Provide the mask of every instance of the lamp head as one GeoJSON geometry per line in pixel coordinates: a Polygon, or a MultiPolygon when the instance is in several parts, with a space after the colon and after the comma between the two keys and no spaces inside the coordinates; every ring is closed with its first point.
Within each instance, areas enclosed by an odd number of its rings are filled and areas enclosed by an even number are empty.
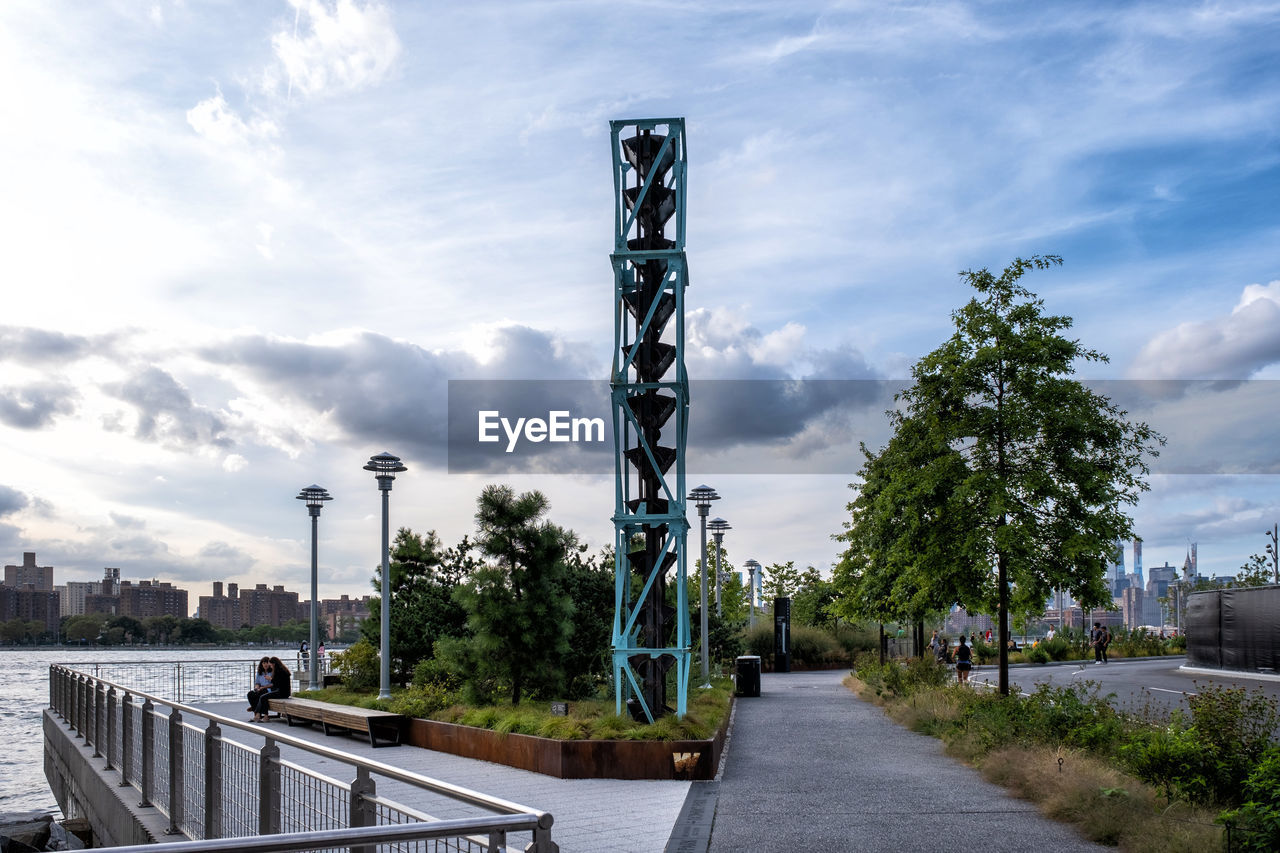
{"type": "Polygon", "coordinates": [[[365,470],[373,471],[378,481],[380,489],[389,490],[396,473],[408,470],[401,462],[400,458],[384,451],[383,453],[372,456],[367,464],[363,466],[365,470]]]}
{"type": "Polygon", "coordinates": [[[301,489],[299,494],[295,497],[300,500],[304,500],[312,517],[318,517],[323,503],[333,499],[326,489],[314,484],[301,489]]]}
{"type": "Polygon", "coordinates": [[[705,485],[699,485],[690,492],[688,498],[693,501],[701,516],[706,516],[712,501],[720,499],[720,497],[713,488],[705,485]]]}

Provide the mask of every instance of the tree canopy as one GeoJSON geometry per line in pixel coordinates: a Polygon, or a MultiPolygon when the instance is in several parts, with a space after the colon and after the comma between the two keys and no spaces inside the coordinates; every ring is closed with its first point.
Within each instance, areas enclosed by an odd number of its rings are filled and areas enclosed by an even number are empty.
{"type": "Polygon", "coordinates": [[[960,274],[977,293],[952,315],[955,331],[948,340],[913,366],[913,384],[898,395],[888,445],[875,454],[863,446],[865,461],[845,532],[837,536],[848,545],[835,572],[843,615],[916,620],[959,603],[972,612],[999,612],[1001,634],[1000,685],[1007,692],[1008,611],[1041,609],[1054,589],[1064,589],[1086,608],[1111,603],[1104,576],[1118,540],[1132,538],[1132,522],[1125,510],[1146,488],[1147,461],[1164,440],[1145,423],[1133,423],[1110,400],[1073,377],[1078,365],[1108,361],[1105,355],[1063,335],[1072,319],[1045,313],[1043,302],[1018,282],[1025,273],[1061,264],[1056,255],[1014,260],[998,277],[985,269],[960,274]]]}

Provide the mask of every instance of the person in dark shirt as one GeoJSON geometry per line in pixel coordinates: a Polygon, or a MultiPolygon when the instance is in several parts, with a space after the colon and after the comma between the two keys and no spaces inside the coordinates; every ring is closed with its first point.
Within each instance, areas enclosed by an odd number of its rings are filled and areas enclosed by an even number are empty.
{"type": "Polygon", "coordinates": [[[255,707],[254,722],[265,722],[270,711],[269,699],[287,699],[291,694],[291,673],[279,658],[274,656],[269,660],[272,671],[272,681],[270,690],[260,695],[255,707]]]}

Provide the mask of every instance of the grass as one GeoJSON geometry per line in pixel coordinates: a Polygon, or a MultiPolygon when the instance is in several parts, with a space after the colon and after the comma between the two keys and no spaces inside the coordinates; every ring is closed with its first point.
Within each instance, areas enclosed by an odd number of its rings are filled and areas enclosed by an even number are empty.
{"type": "MultiPolygon", "coordinates": [[[[713,689],[691,691],[686,716],[679,720],[673,715],[662,717],[651,724],[641,724],[629,717],[616,715],[614,700],[590,700],[570,702],[568,716],[556,716],[551,713],[549,702],[524,701],[519,706],[501,705],[474,707],[454,703],[434,711],[422,718],[492,730],[501,734],[517,733],[561,740],[637,740],[654,741],[699,740],[713,737],[728,718],[733,689],[731,679],[712,679],[713,689]]],[[[413,701],[414,688],[394,689],[391,700],[379,700],[375,695],[333,687],[323,690],[299,692],[297,696],[329,702],[383,710],[394,710],[413,701]]]]}
{"type": "Polygon", "coordinates": [[[1136,853],[1191,853],[1224,848],[1224,827],[1214,824],[1219,809],[1167,799],[1160,790],[1116,768],[1107,757],[1062,745],[1031,742],[1013,725],[1003,728],[999,713],[978,706],[993,704],[991,698],[959,685],[902,687],[887,682],[873,669],[865,681],[852,674],[843,683],[862,699],[880,705],[891,719],[911,730],[943,739],[948,754],[977,768],[985,779],[1006,788],[1015,796],[1033,802],[1047,817],[1073,825],[1086,839],[1136,853]]]}

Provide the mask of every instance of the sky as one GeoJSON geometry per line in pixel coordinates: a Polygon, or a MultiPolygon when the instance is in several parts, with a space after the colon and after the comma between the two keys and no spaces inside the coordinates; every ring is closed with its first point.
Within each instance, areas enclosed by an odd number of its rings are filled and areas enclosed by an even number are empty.
{"type": "Polygon", "coordinates": [[[883,414],[859,390],[900,378],[951,333],[951,313],[970,297],[958,274],[1035,254],[1061,254],[1065,265],[1023,279],[1053,313],[1074,317],[1073,335],[1111,360],[1081,367],[1171,440],[1133,514],[1147,565],[1180,564],[1195,541],[1203,573],[1234,574],[1280,516],[1276,420],[1280,399],[1280,3],[728,2],[475,2],[438,4],[310,0],[119,2],[8,1],[0,6],[0,561],[17,564],[29,550],[62,581],[97,579],[111,565],[125,577],[171,580],[200,596],[214,580],[309,587],[310,523],[296,492],[315,482],[333,493],[320,520],[321,597],[365,594],[380,557],[380,496],[364,461],[385,450],[405,461],[390,497],[391,526],[437,531],[447,545],[472,532],[476,495],[490,481],[547,493],[552,517],[596,550],[612,541],[613,479],[608,467],[577,474],[450,470],[444,440],[450,380],[607,380],[613,345],[611,119],[683,116],[688,148],[686,363],[692,381],[725,380],[692,404],[688,480],[717,488],[730,558],[831,567],[858,463],[857,442],[884,443],[883,414]],[[850,393],[777,394],[786,380],[819,380],[850,393]]]}

